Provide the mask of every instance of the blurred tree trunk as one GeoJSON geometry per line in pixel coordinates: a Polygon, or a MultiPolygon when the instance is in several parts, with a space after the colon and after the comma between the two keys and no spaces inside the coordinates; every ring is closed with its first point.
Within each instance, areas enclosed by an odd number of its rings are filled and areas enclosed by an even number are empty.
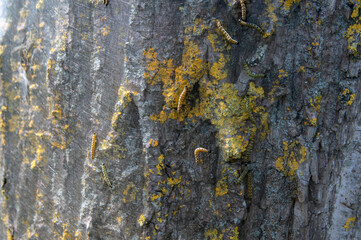
{"type": "Polygon", "coordinates": [[[93,0],[32,1],[15,0],[0,2],[0,104],[0,177],[2,181],[0,237],[10,239],[360,239],[361,138],[360,95],[360,0],[325,1],[275,0],[246,2],[246,23],[241,24],[241,5],[235,0],[162,0],[158,1],[132,0],[109,0],[109,5],[93,0]],[[232,44],[217,25],[217,21],[238,44],[232,44]],[[96,133],[95,156],[91,157],[92,135],[96,133]],[[199,147],[206,148],[209,152],[199,152],[197,163],[193,151],[199,147]],[[253,78],[251,72],[265,76],[253,78]],[[184,100],[178,101],[185,88],[184,100]]]}

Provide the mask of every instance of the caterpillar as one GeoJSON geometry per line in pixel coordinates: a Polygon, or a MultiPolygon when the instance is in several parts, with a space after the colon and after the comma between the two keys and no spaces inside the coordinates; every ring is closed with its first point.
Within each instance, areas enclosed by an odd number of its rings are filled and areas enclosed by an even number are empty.
{"type": "Polygon", "coordinates": [[[252,130],[251,134],[249,138],[249,142],[245,153],[245,160],[246,162],[250,162],[250,155],[252,151],[255,139],[256,131],[257,130],[252,130]]]}
{"type": "Polygon", "coordinates": [[[250,27],[255,29],[263,35],[264,35],[264,31],[257,25],[252,23],[246,22],[241,19],[239,19],[239,21],[241,25],[250,27]]]}
{"type": "Polygon", "coordinates": [[[231,38],[231,37],[225,30],[222,26],[219,20],[217,20],[217,26],[218,28],[229,42],[233,44],[238,44],[238,41],[235,40],[231,38]]]}
{"type": "Polygon", "coordinates": [[[199,152],[207,152],[208,154],[209,151],[207,149],[199,147],[200,148],[196,148],[194,152],[195,158],[197,165],[199,163],[199,159],[198,156],[199,152]]]}
{"type": "Polygon", "coordinates": [[[241,10],[241,15],[242,13],[241,17],[243,21],[244,20],[245,22],[246,18],[246,9],[245,0],[240,0],[241,10]]]}
{"type": "Polygon", "coordinates": [[[241,183],[244,178],[247,174],[248,173],[248,169],[247,166],[245,166],[243,171],[237,180],[238,185],[240,183],[241,183]]]}
{"type": "Polygon", "coordinates": [[[248,175],[248,203],[250,204],[252,200],[252,182],[253,178],[252,180],[253,177],[251,172],[249,172],[248,175]]]}
{"type": "Polygon", "coordinates": [[[102,170],[103,176],[105,180],[105,181],[110,188],[112,188],[112,185],[109,179],[106,169],[104,162],[102,165],[102,170]]]}
{"type": "Polygon", "coordinates": [[[246,110],[249,116],[249,117],[253,124],[256,124],[255,119],[254,119],[252,111],[250,107],[249,97],[247,97],[246,100],[246,110]]]}
{"type": "Polygon", "coordinates": [[[107,6],[109,2],[108,0],[103,0],[103,4],[105,4],[107,6]]]}
{"type": "Polygon", "coordinates": [[[91,149],[91,159],[94,159],[95,154],[96,140],[96,134],[94,133],[93,135],[91,149]]]}
{"type": "Polygon", "coordinates": [[[249,68],[247,63],[245,61],[244,63],[244,67],[248,75],[253,78],[262,78],[266,76],[263,74],[256,74],[251,72],[249,68]]]}
{"type": "Polygon", "coordinates": [[[181,108],[182,103],[186,95],[187,91],[187,86],[184,86],[184,88],[180,96],[179,96],[177,109],[177,113],[179,113],[181,108]]]}

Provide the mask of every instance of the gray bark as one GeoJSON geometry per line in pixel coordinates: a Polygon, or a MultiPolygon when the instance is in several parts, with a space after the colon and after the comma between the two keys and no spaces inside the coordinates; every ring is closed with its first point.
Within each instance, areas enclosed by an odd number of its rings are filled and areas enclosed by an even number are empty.
{"type": "Polygon", "coordinates": [[[140,0],[110,0],[107,6],[101,1],[76,0],[72,1],[33,1],[15,0],[1,3],[0,22],[0,177],[2,181],[0,237],[11,239],[360,239],[361,138],[360,93],[360,52],[359,1],[352,0],[306,1],[248,1],[246,22],[258,24],[264,32],[240,24],[241,8],[237,0],[213,0],[205,1],[179,0],[144,1],[140,0]],[[237,43],[232,45],[217,27],[217,20],[237,43]],[[266,74],[263,78],[249,77],[243,63],[248,63],[251,72],[266,74]],[[195,162],[194,150],[200,146],[210,151],[199,153],[199,164],[195,162]],[[90,156],[93,134],[97,136],[94,159],[90,156]],[[177,113],[179,97],[185,85],[187,91],[177,113]],[[106,184],[105,170],[113,188],[106,184]]]}

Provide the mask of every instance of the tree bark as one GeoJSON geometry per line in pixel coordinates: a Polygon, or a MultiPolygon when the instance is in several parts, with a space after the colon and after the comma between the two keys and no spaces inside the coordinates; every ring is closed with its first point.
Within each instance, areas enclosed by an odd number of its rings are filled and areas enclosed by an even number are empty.
{"type": "Polygon", "coordinates": [[[35,1],[14,0],[0,3],[0,177],[2,181],[0,235],[3,239],[360,239],[361,140],[360,91],[360,4],[359,0],[327,1],[271,0],[246,2],[245,7],[236,0],[161,0],[157,1],[125,0],[93,1],[89,0],[35,1]],[[195,154],[196,148],[206,148],[195,154]],[[246,18],[240,20],[245,11],[246,18]]]}

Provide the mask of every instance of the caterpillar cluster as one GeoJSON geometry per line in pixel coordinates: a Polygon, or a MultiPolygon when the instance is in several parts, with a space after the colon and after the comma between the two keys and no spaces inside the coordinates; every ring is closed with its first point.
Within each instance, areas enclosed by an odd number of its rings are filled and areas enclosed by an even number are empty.
{"type": "Polygon", "coordinates": [[[225,30],[222,26],[219,20],[217,20],[217,26],[219,30],[220,30],[227,40],[228,41],[233,44],[238,44],[238,41],[235,40],[231,38],[231,37],[225,30]]]}
{"type": "Polygon", "coordinates": [[[251,72],[249,68],[247,63],[245,61],[244,63],[244,67],[248,75],[253,78],[262,78],[266,76],[263,74],[256,74],[251,72]]]}
{"type": "Polygon", "coordinates": [[[93,135],[91,149],[91,159],[94,159],[95,154],[96,140],[96,134],[94,133],[93,135]]]}
{"type": "Polygon", "coordinates": [[[109,179],[106,169],[104,162],[102,165],[102,171],[104,179],[107,184],[111,189],[112,187],[112,185],[109,179]]]}
{"type": "Polygon", "coordinates": [[[103,0],[103,4],[105,4],[107,6],[109,3],[109,1],[107,0],[103,0]]]}
{"type": "Polygon", "coordinates": [[[247,166],[245,166],[243,171],[239,177],[238,176],[237,182],[238,184],[241,183],[244,178],[247,174],[248,173],[248,169],[247,166]]]}
{"type": "Polygon", "coordinates": [[[241,10],[241,15],[242,13],[241,17],[244,22],[246,19],[246,7],[245,2],[247,1],[243,0],[240,0],[241,10]]]}
{"type": "Polygon", "coordinates": [[[201,152],[207,152],[208,154],[209,151],[207,149],[199,147],[200,148],[196,148],[194,152],[195,159],[197,164],[199,163],[198,153],[199,154],[201,152]]]}
{"type": "Polygon", "coordinates": [[[187,91],[187,86],[184,86],[184,88],[180,96],[179,96],[177,109],[177,113],[179,114],[181,107],[183,101],[186,95],[187,91]]]}
{"type": "Polygon", "coordinates": [[[252,185],[253,177],[251,172],[249,172],[248,175],[248,203],[251,203],[252,199],[252,185]]]}
{"type": "Polygon", "coordinates": [[[239,21],[241,25],[249,27],[255,29],[263,35],[264,35],[264,31],[257,25],[252,23],[246,22],[241,19],[239,19],[239,21]]]}

